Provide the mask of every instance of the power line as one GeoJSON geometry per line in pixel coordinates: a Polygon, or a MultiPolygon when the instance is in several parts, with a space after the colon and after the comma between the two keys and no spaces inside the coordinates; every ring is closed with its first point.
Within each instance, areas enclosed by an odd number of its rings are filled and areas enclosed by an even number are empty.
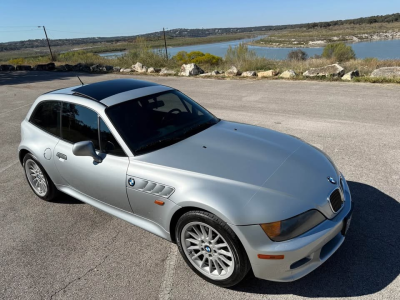
{"type": "Polygon", "coordinates": [[[1,31],[0,29],[0,32],[21,32],[36,31],[41,29],[30,29],[28,30],[17,30],[5,31],[1,31]]]}
{"type": "Polygon", "coordinates": [[[140,34],[142,33],[134,32],[124,33],[118,32],[120,33],[104,32],[100,32],[102,33],[96,32],[78,32],[70,31],[58,30],[50,29],[47,31],[58,32],[70,33],[85,34],[114,34],[118,35],[129,34],[140,34]]]}

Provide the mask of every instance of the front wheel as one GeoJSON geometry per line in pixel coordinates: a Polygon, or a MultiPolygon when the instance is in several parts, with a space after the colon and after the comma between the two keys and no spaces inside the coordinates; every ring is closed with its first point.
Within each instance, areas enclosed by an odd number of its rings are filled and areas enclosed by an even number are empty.
{"type": "Polygon", "coordinates": [[[176,227],[177,244],[180,252],[189,267],[202,278],[216,285],[224,287],[230,287],[235,285],[241,281],[246,275],[251,267],[246,253],[238,238],[228,225],[213,214],[202,211],[191,211],[184,214],[179,220],[176,227]]]}
{"type": "Polygon", "coordinates": [[[53,183],[41,165],[32,154],[29,153],[25,155],[23,161],[23,165],[25,173],[26,178],[31,188],[37,196],[43,200],[47,201],[51,201],[58,195],[58,191],[53,183]]]}

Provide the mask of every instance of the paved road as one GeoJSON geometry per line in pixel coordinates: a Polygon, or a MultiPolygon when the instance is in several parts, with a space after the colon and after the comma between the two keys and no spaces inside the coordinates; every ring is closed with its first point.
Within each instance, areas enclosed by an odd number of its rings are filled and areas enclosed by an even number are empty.
{"type": "MultiPolygon", "coordinates": [[[[218,288],[198,278],[184,263],[174,245],[125,222],[68,197],[60,198],[57,203],[45,203],[36,198],[25,181],[22,169],[17,160],[16,150],[20,139],[20,123],[36,97],[47,91],[79,84],[73,73],[16,73],[0,74],[0,299],[7,299],[256,299],[345,298],[382,299],[400,299],[400,233],[400,86],[341,83],[296,82],[257,80],[225,81],[201,79],[145,77],[145,79],[176,87],[202,104],[220,118],[259,125],[295,135],[321,148],[329,154],[349,180],[356,208],[348,238],[340,249],[321,267],[301,280],[291,283],[278,283],[263,281],[250,276],[240,285],[232,289],[218,288]]],[[[86,83],[121,77],[114,75],[82,75],[81,79],[86,83]]]]}

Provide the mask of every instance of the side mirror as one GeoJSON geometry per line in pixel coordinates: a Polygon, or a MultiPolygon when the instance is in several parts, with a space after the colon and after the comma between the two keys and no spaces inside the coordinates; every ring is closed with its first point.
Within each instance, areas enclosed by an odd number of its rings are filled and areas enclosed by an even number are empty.
{"type": "Polygon", "coordinates": [[[75,156],[91,156],[95,162],[100,163],[102,162],[102,158],[99,156],[98,156],[96,152],[92,141],[80,141],[82,142],[78,142],[73,145],[72,151],[75,156]]]}

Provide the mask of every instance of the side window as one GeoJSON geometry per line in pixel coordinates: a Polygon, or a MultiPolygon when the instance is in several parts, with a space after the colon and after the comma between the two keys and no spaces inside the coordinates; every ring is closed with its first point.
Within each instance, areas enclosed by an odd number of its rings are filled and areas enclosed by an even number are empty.
{"type": "Polygon", "coordinates": [[[85,107],[76,104],[68,103],[63,103],[62,110],[62,139],[72,143],[83,141],[92,141],[96,149],[99,149],[98,132],[98,124],[97,113],[85,107]]]}
{"type": "Polygon", "coordinates": [[[101,118],[100,119],[100,137],[102,153],[103,152],[113,155],[120,156],[126,156],[126,155],[121,147],[112,134],[109,129],[101,118]]]}
{"type": "Polygon", "coordinates": [[[57,101],[44,101],[46,102],[39,103],[32,114],[29,121],[33,124],[37,126],[47,132],[60,137],[60,111],[61,103],[57,101]]]}

